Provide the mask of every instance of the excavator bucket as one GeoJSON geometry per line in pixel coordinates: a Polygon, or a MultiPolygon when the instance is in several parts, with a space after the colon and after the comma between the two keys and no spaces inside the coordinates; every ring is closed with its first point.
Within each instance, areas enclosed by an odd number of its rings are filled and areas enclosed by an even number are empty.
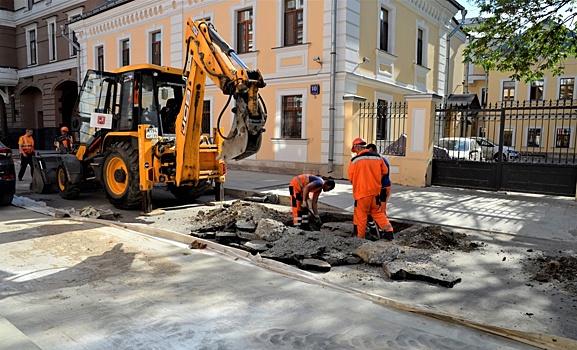
{"type": "Polygon", "coordinates": [[[37,155],[33,157],[33,165],[34,171],[32,181],[30,186],[30,190],[36,193],[40,193],[42,194],[58,192],[58,188],[57,175],[59,162],[58,159],[61,155],[51,153],[43,154],[37,153],[37,155]]]}
{"type": "Polygon", "coordinates": [[[239,98],[236,103],[236,107],[233,108],[234,116],[233,122],[228,136],[224,138],[221,151],[217,159],[222,159],[226,162],[231,159],[236,160],[240,160],[248,157],[258,152],[261,146],[262,138],[262,134],[265,130],[264,125],[266,121],[266,115],[259,106],[260,115],[257,117],[251,117],[246,104],[243,99],[239,98]]]}

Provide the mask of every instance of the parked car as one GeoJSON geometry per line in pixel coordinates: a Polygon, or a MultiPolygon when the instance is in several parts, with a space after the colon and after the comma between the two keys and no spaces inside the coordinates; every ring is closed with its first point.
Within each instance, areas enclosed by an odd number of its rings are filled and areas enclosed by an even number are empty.
{"type": "Polygon", "coordinates": [[[483,160],[482,153],[479,144],[474,140],[470,138],[466,137],[452,137],[448,138],[440,138],[437,146],[443,148],[447,151],[448,155],[451,159],[479,161],[483,160]]]}
{"type": "Polygon", "coordinates": [[[484,158],[488,160],[497,160],[501,158],[504,161],[508,161],[520,158],[519,152],[512,147],[508,146],[503,146],[503,155],[500,157],[499,150],[499,145],[488,139],[483,137],[472,137],[472,139],[476,140],[481,148],[484,158]]]}
{"type": "Polygon", "coordinates": [[[0,142],[0,206],[5,206],[11,204],[15,193],[16,177],[15,169],[14,164],[12,157],[12,150],[0,142]]]}

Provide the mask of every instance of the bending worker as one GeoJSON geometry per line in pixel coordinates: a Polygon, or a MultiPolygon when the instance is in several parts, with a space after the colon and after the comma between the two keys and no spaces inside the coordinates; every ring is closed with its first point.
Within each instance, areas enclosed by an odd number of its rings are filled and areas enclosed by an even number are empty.
{"type": "Polygon", "coordinates": [[[308,230],[310,228],[308,215],[310,207],[312,210],[312,214],[318,217],[318,209],[317,205],[320,194],[323,191],[327,192],[335,188],[335,182],[331,179],[323,179],[322,177],[310,174],[302,174],[293,178],[289,185],[289,190],[291,198],[291,202],[293,218],[293,226],[308,230]],[[311,196],[313,200],[309,200],[311,196]]]}
{"type": "Polygon", "coordinates": [[[382,187],[381,181],[383,176],[388,174],[388,170],[381,156],[371,152],[365,148],[367,144],[365,140],[359,137],[354,140],[351,151],[357,155],[352,158],[348,170],[349,179],[353,186],[353,196],[355,201],[353,221],[355,226],[356,233],[359,238],[364,238],[367,224],[368,215],[371,215],[373,219],[377,224],[379,230],[384,232],[384,238],[391,240],[394,238],[393,233],[393,227],[386,216],[381,209],[381,204],[380,195],[382,187]]]}

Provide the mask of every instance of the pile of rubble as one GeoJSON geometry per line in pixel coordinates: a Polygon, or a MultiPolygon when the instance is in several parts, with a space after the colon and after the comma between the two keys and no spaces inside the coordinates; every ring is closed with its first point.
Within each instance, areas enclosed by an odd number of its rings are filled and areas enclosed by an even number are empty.
{"type": "Polygon", "coordinates": [[[436,251],[446,251],[457,250],[468,252],[479,248],[479,244],[468,241],[465,235],[446,231],[437,226],[413,225],[397,222],[393,223],[397,233],[394,241],[381,240],[374,242],[352,236],[353,226],[351,214],[321,213],[322,225],[316,231],[306,231],[293,227],[290,213],[275,210],[263,205],[239,200],[208,212],[200,212],[191,224],[191,235],[246,250],[254,254],[259,253],[262,257],[276,260],[305,269],[326,272],[333,266],[364,263],[372,265],[381,265],[388,277],[394,280],[420,280],[449,287],[461,281],[449,272],[431,263],[431,255],[436,251]]]}

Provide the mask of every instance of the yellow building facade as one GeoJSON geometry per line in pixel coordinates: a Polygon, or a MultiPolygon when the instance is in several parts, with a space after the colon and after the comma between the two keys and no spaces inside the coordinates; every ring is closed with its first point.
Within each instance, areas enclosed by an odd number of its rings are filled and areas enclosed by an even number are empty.
{"type": "MultiPolygon", "coordinates": [[[[350,144],[355,137],[362,136],[372,143],[376,135],[359,135],[359,120],[347,101],[379,103],[404,102],[407,95],[440,96],[463,92],[464,66],[461,62],[465,36],[459,29],[462,6],[453,0],[351,0],[347,1],[325,0],[193,0],[167,1],[137,0],[115,2],[109,6],[86,14],[67,25],[76,33],[81,49],[80,72],[90,69],[112,70],[127,64],[151,63],[182,68],[185,46],[184,27],[188,18],[210,21],[248,67],[262,71],[267,86],[259,91],[267,107],[268,117],[261,150],[255,155],[228,166],[238,168],[292,174],[306,173],[329,174],[337,178],[346,177],[346,170],[351,157],[350,144]]],[[[211,81],[207,81],[205,96],[205,109],[208,121],[207,130],[212,130],[228,98],[211,81]]],[[[220,126],[228,131],[232,114],[226,111],[220,126]]]]}
{"type": "Polygon", "coordinates": [[[471,136],[483,136],[496,141],[500,138],[497,112],[497,108],[505,107],[505,120],[503,140],[505,146],[513,147],[523,155],[536,156],[550,154],[560,154],[559,159],[574,158],[576,143],[575,135],[577,131],[577,115],[575,111],[576,106],[577,60],[573,57],[564,62],[565,69],[562,75],[554,76],[546,71],[543,78],[535,82],[513,81],[508,72],[486,72],[483,68],[472,65],[468,67],[467,85],[465,89],[478,96],[482,104],[495,111],[488,111],[485,117],[481,112],[482,123],[474,123],[469,132],[471,136]]]}

